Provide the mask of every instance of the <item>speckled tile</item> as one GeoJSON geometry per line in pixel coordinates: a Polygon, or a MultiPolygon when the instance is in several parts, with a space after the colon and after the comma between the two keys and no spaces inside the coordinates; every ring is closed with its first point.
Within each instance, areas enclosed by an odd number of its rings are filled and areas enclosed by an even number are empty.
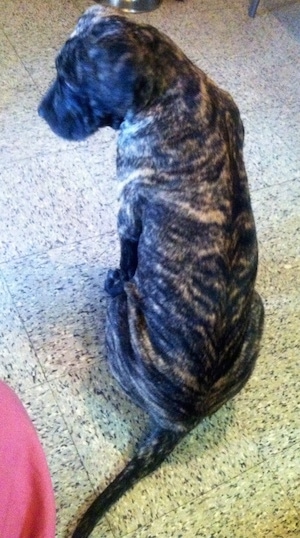
{"type": "Polygon", "coordinates": [[[284,183],[268,188],[258,190],[252,192],[252,205],[256,221],[260,252],[260,263],[266,265],[272,272],[273,268],[276,271],[279,267],[283,269],[285,265],[289,266],[299,262],[300,248],[299,241],[295,240],[299,231],[300,211],[300,176],[292,181],[288,181],[284,183]]]}
{"type": "MultiPolygon", "coordinates": [[[[298,107],[294,104],[289,106],[287,103],[282,106],[274,101],[274,106],[267,109],[264,107],[254,107],[252,111],[245,112],[247,119],[245,142],[245,162],[251,170],[252,178],[250,174],[250,185],[254,189],[258,186],[272,186],[278,184],[289,182],[300,182],[300,157],[299,153],[296,149],[300,143],[300,130],[297,121],[298,107]],[[252,181],[254,176],[257,181],[252,181]],[[264,143],[268,139],[268,144],[264,143]]],[[[281,188],[276,192],[280,193],[281,188]]],[[[286,187],[282,187],[283,192],[286,187]]]]}
{"type": "Polygon", "coordinates": [[[248,177],[249,184],[251,192],[263,188],[279,183],[284,183],[287,179],[296,179],[298,172],[296,159],[291,156],[291,152],[280,137],[270,129],[256,129],[254,124],[248,121],[246,131],[244,149],[244,159],[248,177]],[[263,142],[267,136],[269,136],[270,146],[266,147],[263,142]]]}
{"type": "Polygon", "coordinates": [[[300,419],[299,370],[300,366],[299,351],[299,308],[294,312],[288,311],[282,306],[278,314],[273,314],[266,310],[265,334],[261,351],[253,376],[246,387],[236,398],[236,418],[242,430],[247,441],[254,443],[263,459],[279,452],[297,442],[300,437],[300,419]]]}
{"type": "Polygon", "coordinates": [[[118,246],[115,234],[96,238],[82,243],[77,243],[67,248],[54,249],[42,255],[25,258],[18,262],[2,265],[3,274],[35,350],[47,377],[62,375],[65,371],[97,359],[103,355],[105,306],[105,297],[103,289],[104,280],[108,268],[116,266],[118,246]]]}
{"type": "MultiPolygon", "coordinates": [[[[1,98],[2,104],[5,99],[4,92],[8,90],[14,89],[18,91],[26,89],[31,89],[34,85],[29,75],[13,47],[2,30],[0,30],[0,59],[1,81],[1,98]]],[[[10,94],[9,90],[6,94],[10,94]]]]}
{"type": "Polygon", "coordinates": [[[27,3],[21,1],[12,3],[11,9],[6,9],[6,16],[3,23],[5,33],[20,58],[27,71],[38,87],[42,91],[46,90],[55,74],[55,58],[58,52],[68,37],[76,23],[82,11],[74,1],[63,0],[58,4],[52,0],[46,3],[35,0],[33,2],[27,3]],[[49,24],[49,14],[51,13],[51,24],[49,24]]]}
{"type": "MultiPolygon", "coordinates": [[[[188,538],[198,537],[205,538],[251,538],[255,536],[261,538],[279,538],[288,537],[295,538],[299,536],[300,528],[298,514],[291,504],[274,473],[265,464],[254,468],[227,484],[215,489],[208,494],[173,511],[160,518],[147,527],[140,528],[135,532],[127,536],[133,538],[188,538]]],[[[115,538],[120,538],[121,534],[115,534],[115,538]]]]}
{"type": "MultiPolygon", "coordinates": [[[[300,260],[295,261],[293,254],[290,259],[287,258],[283,261],[275,255],[269,257],[266,252],[262,253],[258,271],[257,288],[262,295],[267,313],[278,317],[279,322],[287,316],[294,320],[295,329],[297,329],[297,315],[299,314],[299,280],[300,260]]],[[[288,331],[289,335],[289,342],[292,346],[292,338],[295,337],[296,342],[299,335],[297,330],[294,332],[288,331]]]]}
{"type": "Polygon", "coordinates": [[[34,351],[28,338],[27,333],[10,295],[0,275],[0,295],[1,299],[0,304],[0,378],[7,383],[20,395],[27,389],[45,381],[43,373],[34,351]]]}
{"type": "Polygon", "coordinates": [[[275,457],[268,459],[268,464],[278,479],[284,490],[287,494],[291,502],[300,515],[300,449],[299,438],[297,443],[289,448],[283,451],[275,457]]]}
{"type": "Polygon", "coordinates": [[[282,0],[269,0],[273,13],[278,21],[286,28],[290,35],[294,37],[299,42],[299,30],[300,10],[300,6],[299,2],[292,0],[286,1],[282,4],[282,0]]]}
{"type": "MultiPolygon", "coordinates": [[[[251,68],[243,65],[243,58],[241,57],[232,62],[231,66],[224,62],[224,69],[222,65],[207,66],[206,73],[225,90],[231,94],[239,107],[245,130],[244,155],[251,190],[294,180],[300,180],[300,158],[299,153],[296,149],[300,143],[300,131],[299,127],[300,117],[298,107],[299,98],[297,96],[298,89],[296,71],[299,72],[300,66],[290,66],[295,74],[285,77],[287,81],[293,80],[297,90],[281,93],[275,90],[270,81],[265,79],[259,64],[251,68]]],[[[202,68],[201,61],[196,61],[197,65],[202,68]]],[[[280,73],[283,68],[279,67],[280,73]]]]}
{"type": "Polygon", "coordinates": [[[104,234],[112,229],[112,216],[109,208],[106,204],[105,197],[80,159],[73,154],[65,153],[63,161],[60,155],[49,155],[2,168],[2,179],[3,183],[1,195],[0,208],[2,218],[0,224],[0,260],[5,261],[18,256],[25,256],[57,246],[74,242],[86,237],[104,234]]]}
{"type": "MultiPolygon", "coordinates": [[[[49,73],[44,76],[40,84],[35,88],[19,90],[15,88],[5,88],[1,95],[0,106],[0,120],[2,137],[0,147],[0,157],[2,167],[11,167],[21,161],[22,167],[24,161],[35,157],[44,156],[51,154],[57,154],[57,158],[61,161],[67,160],[70,155],[70,161],[75,160],[77,151],[81,148],[85,148],[88,142],[70,142],[58,137],[53,133],[44,120],[39,117],[37,111],[42,95],[42,90],[47,88],[50,84],[54,74],[54,55],[50,64],[50,58],[51,54],[49,52],[49,73]]],[[[101,154],[102,140],[103,137],[102,130],[91,137],[91,141],[96,144],[98,153],[101,154]]],[[[42,64],[47,60],[40,60],[38,64],[42,64]]],[[[36,74],[32,73],[32,77],[34,78],[36,74]]]]}
{"type": "Polygon", "coordinates": [[[261,105],[244,111],[248,121],[248,128],[246,132],[246,146],[250,134],[254,154],[255,145],[260,150],[256,153],[260,156],[260,163],[266,184],[270,186],[285,181],[290,181],[296,178],[300,179],[300,156],[297,148],[300,144],[300,115],[298,103],[300,99],[289,98],[281,105],[274,101],[273,106],[269,108],[261,105]],[[275,134],[275,144],[265,144],[265,140],[272,141],[275,134]],[[281,145],[276,141],[279,137],[281,141],[281,145]],[[260,134],[256,139],[256,133],[260,134]]]}
{"type": "MultiPolygon", "coordinates": [[[[99,493],[124,465],[133,447],[145,428],[145,417],[123,394],[110,374],[106,361],[98,361],[88,368],[78,369],[51,383],[60,408],[68,425],[74,443],[93,486],[99,493]]],[[[78,500],[81,511],[89,505],[94,497],[84,491],[78,500]]],[[[92,535],[95,538],[106,537],[102,520],[92,535]]]]}
{"type": "Polygon", "coordinates": [[[80,10],[72,0],[61,0],[58,5],[54,0],[50,0],[46,3],[38,0],[33,0],[29,3],[22,0],[13,1],[7,2],[0,2],[4,4],[1,18],[3,29],[18,54],[23,60],[31,56],[34,51],[37,55],[41,54],[44,48],[51,47],[55,49],[60,46],[70,32],[80,14],[80,10]]]}
{"type": "MultiPolygon", "coordinates": [[[[11,167],[18,161],[23,161],[41,154],[51,153],[56,152],[67,156],[67,150],[74,150],[74,144],[61,139],[54,135],[43,120],[37,115],[37,108],[41,98],[41,95],[38,89],[27,91],[19,91],[14,88],[10,91],[5,91],[0,100],[0,111],[1,131],[2,135],[0,149],[0,157],[2,167],[6,166],[11,167]]],[[[12,175],[15,173],[11,171],[12,175]]]]}
{"type": "Polygon", "coordinates": [[[204,421],[184,440],[156,472],[142,480],[111,509],[108,516],[114,534],[119,537],[124,532],[129,533],[151,521],[200,496],[235,477],[241,475],[247,470],[262,460],[257,447],[252,441],[246,438],[235,417],[236,413],[236,404],[233,400],[211,418],[204,421]]]}
{"type": "MultiPolygon", "coordinates": [[[[80,499],[93,495],[93,488],[76,449],[69,432],[70,428],[62,414],[49,385],[46,383],[24,393],[22,400],[36,428],[45,451],[52,479],[55,495],[57,511],[57,525],[56,534],[57,538],[65,538],[67,529],[72,529],[80,511],[80,499]]],[[[104,536],[112,537],[107,524],[104,519],[101,526],[104,536]]]]}
{"type": "Polygon", "coordinates": [[[254,19],[248,18],[247,5],[240,2],[235,6],[230,3],[224,4],[223,8],[205,9],[200,14],[195,1],[193,2],[194,12],[191,17],[191,12],[182,5],[182,13],[175,18],[180,25],[179,32],[180,37],[179,44],[191,58],[196,59],[198,54],[203,55],[217,65],[245,54],[250,55],[254,66],[257,61],[261,63],[262,69],[264,65],[264,54],[270,62],[277,54],[282,55],[283,49],[286,56],[294,55],[295,49],[299,50],[299,44],[296,38],[288,32],[287,28],[278,21],[271,13],[254,19]]]}
{"type": "Polygon", "coordinates": [[[146,422],[146,417],[123,393],[110,373],[106,360],[95,362],[88,367],[71,371],[62,377],[51,382],[55,392],[57,400],[67,422],[74,442],[94,487],[101,491],[123,466],[135,444],[140,438],[145,428],[146,422]],[[101,464],[99,465],[99,454],[101,454],[101,464]]]}

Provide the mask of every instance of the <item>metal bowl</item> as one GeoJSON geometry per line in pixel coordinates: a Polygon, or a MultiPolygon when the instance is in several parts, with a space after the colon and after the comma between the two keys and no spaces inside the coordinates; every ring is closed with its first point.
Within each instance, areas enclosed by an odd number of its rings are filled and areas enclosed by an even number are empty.
{"type": "Polygon", "coordinates": [[[146,12],[154,10],[158,8],[163,0],[98,0],[97,4],[98,3],[105,6],[110,6],[125,12],[135,13],[146,12]]]}

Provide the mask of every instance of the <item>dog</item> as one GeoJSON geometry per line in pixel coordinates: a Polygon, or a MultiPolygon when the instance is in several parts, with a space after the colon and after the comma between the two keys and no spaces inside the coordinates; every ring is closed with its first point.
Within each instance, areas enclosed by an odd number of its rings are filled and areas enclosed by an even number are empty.
{"type": "Polygon", "coordinates": [[[107,274],[105,288],[108,293],[106,339],[108,360],[113,374],[125,392],[149,417],[149,431],[126,467],[96,499],[84,515],[73,534],[74,538],[86,538],[103,514],[138,480],[155,470],[180,441],[204,418],[214,413],[241,390],[251,375],[257,358],[263,327],[264,310],[262,300],[255,290],[258,256],[256,232],[243,156],[244,131],[238,108],[229,94],[219,88],[166,36],[151,26],[138,24],[113,10],[94,5],[85,12],[56,59],[57,77],[40,103],[39,113],[57,135],[73,141],[84,140],[105,125],[118,130],[117,173],[122,186],[118,224],[120,243],[120,266],[107,274]]]}

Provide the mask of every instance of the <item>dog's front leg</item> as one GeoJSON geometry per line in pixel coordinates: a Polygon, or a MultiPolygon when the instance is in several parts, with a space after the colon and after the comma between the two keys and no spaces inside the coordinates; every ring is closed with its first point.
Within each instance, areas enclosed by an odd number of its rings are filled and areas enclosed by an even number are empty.
{"type": "Polygon", "coordinates": [[[120,258],[120,268],[113,270],[109,270],[107,276],[105,283],[105,290],[113,297],[118,295],[124,291],[124,282],[128,281],[132,279],[136,271],[138,263],[138,243],[142,228],[140,214],[139,205],[134,197],[132,197],[132,192],[127,191],[123,199],[123,203],[118,216],[118,227],[120,239],[120,249],[121,253],[120,258]]]}
{"type": "Polygon", "coordinates": [[[137,267],[138,257],[137,253],[138,251],[138,242],[139,241],[125,238],[121,238],[121,253],[120,264],[121,278],[125,281],[130,280],[134,275],[137,267]]]}
{"type": "Polygon", "coordinates": [[[128,281],[134,276],[137,266],[137,255],[138,241],[134,241],[129,239],[121,239],[121,248],[120,269],[109,270],[105,282],[105,288],[106,292],[113,297],[114,297],[122,293],[124,289],[124,282],[128,281]]]}

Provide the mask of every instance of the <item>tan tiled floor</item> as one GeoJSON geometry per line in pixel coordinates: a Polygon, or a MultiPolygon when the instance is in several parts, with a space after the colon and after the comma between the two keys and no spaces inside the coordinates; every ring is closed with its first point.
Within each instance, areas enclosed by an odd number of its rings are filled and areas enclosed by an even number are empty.
{"type": "MultiPolygon", "coordinates": [[[[0,0],[0,63],[1,83],[0,106],[0,375],[18,392],[36,425],[49,461],[57,498],[57,537],[64,538],[72,527],[80,510],[118,471],[129,456],[146,423],[146,417],[126,399],[108,373],[103,354],[104,303],[103,281],[106,270],[117,263],[115,171],[115,133],[105,129],[84,143],[72,144],[56,138],[36,113],[38,101],[54,73],[54,56],[83,10],[90,4],[83,0],[0,0]]],[[[262,0],[255,20],[247,18],[247,0],[164,0],[159,10],[134,18],[152,23],[170,35],[200,67],[233,95],[240,108],[246,129],[245,156],[260,243],[260,263],[258,286],[266,305],[266,325],[262,349],[255,373],[242,393],[188,436],[161,468],[134,488],[109,513],[93,534],[94,538],[149,537],[184,538],[280,538],[300,536],[300,172],[300,1],[262,0]]]]}

